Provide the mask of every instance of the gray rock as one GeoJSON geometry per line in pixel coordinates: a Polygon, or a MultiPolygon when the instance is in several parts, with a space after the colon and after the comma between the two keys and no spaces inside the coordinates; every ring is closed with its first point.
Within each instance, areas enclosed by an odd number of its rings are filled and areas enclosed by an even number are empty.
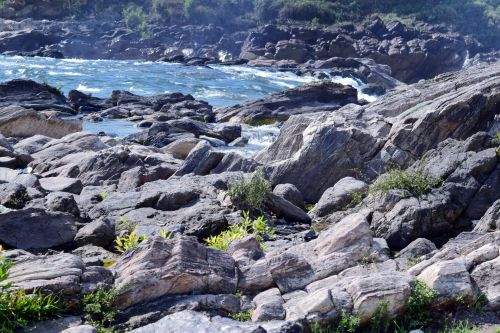
{"type": "Polygon", "coordinates": [[[500,226],[500,199],[493,203],[493,204],[487,211],[481,219],[474,229],[475,232],[487,232],[499,230],[500,226]]]}
{"type": "Polygon", "coordinates": [[[296,222],[303,223],[310,223],[311,219],[307,213],[287,200],[273,193],[269,193],[264,201],[264,204],[269,211],[275,214],[278,218],[284,218],[288,222],[292,223],[296,222]]]}
{"type": "Polygon", "coordinates": [[[119,308],[123,309],[138,303],[155,299],[162,296],[181,294],[226,293],[234,293],[237,281],[234,262],[230,255],[226,253],[207,248],[191,238],[183,236],[165,239],[158,236],[141,243],[137,248],[127,252],[113,267],[116,276],[115,285],[119,290],[117,301],[119,308]]]}
{"type": "Polygon", "coordinates": [[[80,326],[71,327],[61,332],[63,333],[97,333],[98,331],[95,327],[88,325],[78,325],[80,326]]]}
{"type": "Polygon", "coordinates": [[[9,277],[4,283],[13,282],[13,287],[22,289],[30,292],[35,289],[48,293],[59,293],[64,297],[69,297],[77,295],[81,292],[81,281],[84,270],[84,265],[81,259],[71,254],[63,253],[46,256],[37,256],[24,252],[9,251],[4,254],[8,257],[15,256],[14,259],[16,263],[9,271],[9,277]]]}
{"type": "Polygon", "coordinates": [[[221,160],[224,154],[220,152],[213,151],[210,144],[205,141],[201,141],[193,148],[185,160],[184,163],[181,167],[175,174],[177,176],[182,176],[190,173],[194,173],[196,175],[205,175],[209,174],[211,170],[215,168],[221,160]]]}
{"type": "Polygon", "coordinates": [[[0,184],[0,204],[8,208],[15,209],[20,209],[24,207],[26,203],[30,198],[25,187],[19,184],[13,183],[8,183],[4,184],[0,184]]]}
{"type": "Polygon", "coordinates": [[[417,258],[424,255],[428,254],[437,249],[434,243],[424,238],[418,238],[412,242],[406,247],[398,253],[397,258],[417,258]]]}
{"type": "Polygon", "coordinates": [[[471,273],[471,277],[474,282],[478,287],[481,293],[485,295],[487,299],[488,303],[488,307],[494,310],[498,310],[500,307],[500,259],[498,256],[495,260],[487,261],[477,266],[471,273]]]}
{"type": "Polygon", "coordinates": [[[45,249],[70,245],[73,241],[77,232],[76,220],[74,216],[57,212],[49,212],[39,209],[25,209],[21,210],[8,212],[0,215],[0,241],[4,246],[21,249],[45,249]]]}
{"type": "Polygon", "coordinates": [[[274,320],[280,320],[285,319],[284,301],[278,288],[274,288],[260,293],[254,297],[253,302],[256,307],[252,314],[252,321],[256,322],[274,320]]]}
{"type": "Polygon", "coordinates": [[[326,190],[322,195],[320,199],[311,212],[314,216],[321,217],[325,216],[339,210],[345,210],[352,202],[354,194],[360,194],[368,190],[368,185],[364,182],[350,177],[346,177],[341,179],[332,187],[326,190]]]}
{"type": "Polygon", "coordinates": [[[69,193],[65,192],[51,192],[46,196],[46,200],[45,204],[47,209],[50,211],[56,211],[68,213],[79,217],[80,212],[77,204],[73,195],[69,193]]]}
{"type": "Polygon", "coordinates": [[[305,208],[305,205],[303,197],[299,190],[292,184],[279,184],[273,189],[273,193],[276,195],[281,197],[287,200],[296,206],[303,209],[305,208]]]}
{"type": "Polygon", "coordinates": [[[167,152],[172,154],[174,158],[182,159],[182,160],[186,159],[189,154],[194,147],[201,141],[201,139],[193,138],[183,139],[177,140],[166,146],[162,148],[162,151],[167,152]]]}
{"type": "Polygon", "coordinates": [[[70,316],[72,317],[67,317],[38,322],[30,327],[29,332],[42,333],[67,332],[75,332],[73,331],[67,331],[73,328],[80,327],[82,321],[80,317],[74,316],[70,316]]]}
{"type": "Polygon", "coordinates": [[[107,247],[114,241],[115,237],[115,227],[108,219],[102,218],[87,224],[83,228],[79,229],[74,239],[75,243],[79,246],[90,245],[94,245],[102,247],[107,247]]]}
{"type": "Polygon", "coordinates": [[[42,188],[47,191],[52,192],[67,192],[76,194],[80,193],[83,187],[82,183],[79,179],[64,177],[46,177],[39,180],[42,188]]]}

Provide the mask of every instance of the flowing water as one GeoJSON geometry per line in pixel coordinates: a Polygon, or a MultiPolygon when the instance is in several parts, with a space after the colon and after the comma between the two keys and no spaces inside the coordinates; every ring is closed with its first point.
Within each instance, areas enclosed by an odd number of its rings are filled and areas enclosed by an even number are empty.
{"type": "MultiPolygon", "coordinates": [[[[282,90],[315,81],[315,78],[298,76],[290,72],[285,72],[239,66],[223,66],[219,65],[203,66],[189,66],[159,62],[65,59],[14,57],[0,56],[0,82],[15,79],[32,79],[39,82],[45,82],[60,89],[66,94],[74,88],[97,97],[108,98],[113,90],[126,90],[139,95],[150,95],[177,92],[193,95],[195,98],[205,100],[215,107],[227,106],[263,97],[282,90]]],[[[279,133],[279,129],[272,126],[264,126],[256,128],[244,127],[243,136],[250,140],[244,148],[226,148],[249,153],[257,151],[273,142],[279,133]]],[[[95,132],[102,131],[122,137],[138,131],[134,123],[124,120],[106,120],[98,123],[84,122],[84,130],[95,132]]],[[[352,85],[360,91],[361,83],[349,78],[331,77],[332,81],[352,85]]],[[[360,92],[359,97],[371,101],[373,97],[365,95],[360,92]]]]}

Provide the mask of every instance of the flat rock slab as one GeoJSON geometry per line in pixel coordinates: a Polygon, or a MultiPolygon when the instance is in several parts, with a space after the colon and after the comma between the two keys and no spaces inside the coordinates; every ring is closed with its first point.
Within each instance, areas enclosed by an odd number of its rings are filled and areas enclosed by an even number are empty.
{"type": "Polygon", "coordinates": [[[52,192],[68,192],[78,194],[82,191],[83,187],[82,183],[79,179],[64,177],[46,177],[39,180],[42,188],[47,191],[52,192]]]}
{"type": "Polygon", "coordinates": [[[0,243],[6,247],[10,248],[25,249],[45,249],[67,245],[73,242],[77,232],[76,219],[74,216],[57,212],[47,212],[41,209],[24,209],[26,210],[11,211],[0,215],[0,243]]]}

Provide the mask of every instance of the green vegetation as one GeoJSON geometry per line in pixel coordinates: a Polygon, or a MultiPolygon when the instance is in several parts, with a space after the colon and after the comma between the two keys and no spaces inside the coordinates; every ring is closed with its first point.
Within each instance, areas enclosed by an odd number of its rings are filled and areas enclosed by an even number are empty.
{"type": "Polygon", "coordinates": [[[147,15],[142,8],[137,5],[130,3],[123,11],[124,20],[128,30],[132,32],[136,32],[140,33],[142,37],[147,37],[151,35],[151,30],[147,21],[147,15]]]}
{"type": "Polygon", "coordinates": [[[421,259],[414,257],[410,257],[406,259],[406,264],[408,268],[412,267],[416,265],[421,262],[421,259]]]}
{"type": "Polygon", "coordinates": [[[271,183],[265,179],[263,169],[260,168],[254,172],[250,178],[242,178],[235,180],[233,179],[228,185],[228,191],[227,193],[231,200],[238,208],[252,212],[261,210],[264,201],[271,189],[271,183]]]}
{"type": "Polygon", "coordinates": [[[263,248],[264,237],[273,235],[275,231],[267,223],[265,219],[261,216],[256,219],[251,219],[248,212],[243,212],[243,219],[235,225],[229,227],[229,229],[215,236],[210,237],[205,240],[207,245],[211,248],[223,251],[226,251],[229,245],[232,241],[241,239],[246,236],[252,234],[263,248]]]}
{"type": "Polygon", "coordinates": [[[467,320],[465,321],[459,321],[452,326],[448,326],[443,330],[438,332],[441,333],[472,333],[474,332],[473,327],[467,320]]]}
{"type": "Polygon", "coordinates": [[[229,314],[228,317],[234,320],[236,320],[241,322],[250,321],[252,316],[253,310],[246,310],[248,311],[243,311],[236,313],[229,314]]]}
{"type": "Polygon", "coordinates": [[[57,296],[49,295],[44,295],[39,291],[34,291],[31,295],[22,290],[16,290],[12,288],[12,283],[4,283],[9,277],[9,270],[14,266],[14,262],[5,257],[0,257],[0,332],[5,333],[12,333],[21,328],[31,321],[45,320],[58,315],[63,309],[63,305],[57,296]]]}
{"type": "Polygon", "coordinates": [[[122,253],[128,250],[136,247],[143,241],[148,238],[144,235],[140,235],[142,236],[137,235],[138,227],[127,221],[123,216],[119,216],[120,223],[119,227],[124,231],[122,235],[116,237],[115,242],[115,248],[118,252],[122,253]]]}
{"type": "Polygon", "coordinates": [[[335,328],[323,328],[319,323],[315,323],[311,328],[312,333],[356,333],[360,325],[360,319],[355,316],[348,314],[344,309],[341,314],[340,320],[338,324],[335,328]]]}
{"type": "Polygon", "coordinates": [[[389,191],[397,189],[407,191],[412,196],[418,197],[429,192],[433,188],[440,186],[443,180],[430,178],[424,175],[422,170],[415,172],[405,171],[397,169],[390,170],[372,185],[370,189],[371,192],[377,192],[385,194],[389,191]]]}
{"type": "Polygon", "coordinates": [[[104,201],[106,199],[108,194],[106,193],[108,192],[102,191],[98,194],[99,200],[100,202],[104,201]]]}
{"type": "MultiPolygon", "coordinates": [[[[365,327],[360,327],[360,319],[343,311],[337,326],[327,327],[323,327],[316,322],[311,328],[313,333],[344,333],[367,332],[375,333],[382,332],[390,332],[405,333],[415,329],[427,329],[432,323],[432,319],[431,304],[435,294],[433,290],[426,286],[424,282],[416,280],[409,298],[406,305],[404,314],[400,317],[394,320],[389,318],[388,313],[388,302],[380,302],[376,311],[369,322],[365,327]]],[[[449,330],[442,333],[460,333],[463,331],[455,331],[449,330]]]]}
{"type": "Polygon", "coordinates": [[[61,88],[56,87],[52,86],[46,81],[45,80],[42,84],[47,90],[48,91],[53,94],[63,96],[63,92],[61,88]]]}
{"type": "Polygon", "coordinates": [[[115,318],[117,313],[113,305],[117,295],[117,289],[106,290],[100,288],[95,291],[84,296],[83,303],[83,310],[85,314],[85,321],[97,328],[99,333],[104,333],[113,332],[114,330],[110,327],[115,318]]]}

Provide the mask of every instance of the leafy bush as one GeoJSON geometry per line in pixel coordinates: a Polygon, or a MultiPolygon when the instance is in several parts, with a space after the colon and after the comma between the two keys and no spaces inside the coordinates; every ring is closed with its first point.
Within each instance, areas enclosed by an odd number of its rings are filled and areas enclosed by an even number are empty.
{"type": "Polygon", "coordinates": [[[206,239],[206,244],[211,248],[223,251],[226,251],[229,245],[232,241],[241,239],[248,235],[253,233],[254,236],[261,246],[263,246],[264,238],[266,236],[274,234],[275,230],[269,226],[262,216],[261,216],[254,220],[250,218],[248,212],[243,212],[244,218],[238,223],[229,227],[229,229],[216,236],[212,236],[206,239]]]}
{"type": "Polygon", "coordinates": [[[49,295],[44,295],[39,291],[35,291],[31,294],[26,294],[25,290],[12,290],[12,283],[4,283],[9,277],[9,269],[13,267],[14,263],[5,257],[0,257],[0,332],[5,333],[12,333],[21,328],[30,321],[38,321],[47,319],[57,315],[63,310],[63,305],[57,296],[49,295]]]}
{"type": "Polygon", "coordinates": [[[83,309],[86,321],[97,328],[99,332],[110,332],[109,328],[116,317],[117,312],[114,307],[114,303],[117,295],[117,290],[115,289],[107,290],[100,288],[95,291],[84,296],[83,303],[83,309]]]}
{"type": "Polygon", "coordinates": [[[150,36],[151,32],[150,28],[147,22],[147,16],[141,7],[131,3],[123,11],[123,15],[128,31],[138,32],[144,37],[150,36]]]}
{"type": "Polygon", "coordinates": [[[255,211],[262,209],[262,205],[266,197],[269,193],[271,189],[271,183],[265,179],[263,169],[260,168],[254,172],[250,178],[243,178],[236,180],[232,180],[228,185],[228,194],[232,202],[240,208],[244,210],[255,211]]]}
{"type": "Polygon", "coordinates": [[[377,181],[373,184],[370,190],[372,192],[376,192],[387,193],[388,191],[397,189],[406,191],[413,196],[418,197],[429,192],[433,188],[442,184],[442,180],[426,177],[421,170],[416,172],[405,171],[397,169],[390,170],[377,181]]]}
{"type": "Polygon", "coordinates": [[[360,321],[358,317],[351,315],[344,310],[341,313],[341,317],[338,325],[334,328],[322,328],[320,324],[316,322],[311,328],[312,333],[356,333],[360,325],[360,321]]]}
{"type": "Polygon", "coordinates": [[[422,281],[417,279],[414,284],[411,294],[407,302],[404,314],[399,325],[409,330],[414,329],[419,329],[427,327],[431,322],[432,318],[431,305],[436,293],[422,281]]]}

